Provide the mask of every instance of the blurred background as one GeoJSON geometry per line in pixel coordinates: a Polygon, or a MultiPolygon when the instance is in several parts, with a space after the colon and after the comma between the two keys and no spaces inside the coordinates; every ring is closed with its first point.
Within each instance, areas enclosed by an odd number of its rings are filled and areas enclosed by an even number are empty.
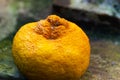
{"type": "Polygon", "coordinates": [[[65,18],[68,20],[73,22],[80,26],[86,33],[88,36],[90,40],[91,46],[91,58],[90,65],[86,73],[85,74],[80,80],[120,80],[120,76],[119,78],[120,72],[120,0],[0,0],[0,80],[26,80],[26,79],[20,72],[17,68],[12,57],[11,46],[12,48],[12,41],[15,34],[21,26],[27,23],[32,22],[38,21],[38,20],[46,18],[47,16],[51,14],[55,14],[65,18]]]}

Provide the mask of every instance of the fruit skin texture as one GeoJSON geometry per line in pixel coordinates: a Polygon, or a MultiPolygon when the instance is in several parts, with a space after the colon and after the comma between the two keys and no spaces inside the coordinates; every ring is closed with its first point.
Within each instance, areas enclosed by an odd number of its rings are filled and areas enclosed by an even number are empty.
{"type": "Polygon", "coordinates": [[[84,33],[82,29],[75,24],[71,22],[59,17],[55,15],[49,15],[45,20],[41,20],[37,22],[29,23],[21,27],[14,37],[12,49],[14,60],[19,69],[28,79],[29,80],[79,80],[80,78],[84,73],[88,67],[89,66],[90,52],[90,47],[89,40],[85,33],[84,33]]]}

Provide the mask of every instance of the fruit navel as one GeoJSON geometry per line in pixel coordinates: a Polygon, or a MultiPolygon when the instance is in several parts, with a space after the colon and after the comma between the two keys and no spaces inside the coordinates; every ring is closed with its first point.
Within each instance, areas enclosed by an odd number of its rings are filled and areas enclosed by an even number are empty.
{"type": "Polygon", "coordinates": [[[63,35],[65,31],[64,30],[68,28],[68,24],[67,20],[66,20],[55,15],[51,15],[49,16],[44,20],[42,20],[38,21],[37,25],[35,29],[35,33],[36,32],[39,34],[44,36],[45,38],[50,39],[56,39],[61,36],[62,36],[62,33],[63,35]]]}

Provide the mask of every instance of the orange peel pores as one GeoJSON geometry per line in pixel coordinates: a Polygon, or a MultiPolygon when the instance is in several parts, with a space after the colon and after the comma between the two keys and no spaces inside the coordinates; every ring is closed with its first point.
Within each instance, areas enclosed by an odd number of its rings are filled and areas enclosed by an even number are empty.
{"type": "Polygon", "coordinates": [[[46,19],[35,22],[29,23],[21,27],[16,34],[13,40],[12,52],[15,63],[19,69],[23,74],[25,76],[29,79],[27,80],[79,80],[82,75],[84,74],[87,69],[89,65],[90,55],[90,45],[89,40],[87,36],[83,30],[78,26],[76,24],[58,16],[54,15],[51,15],[46,18],[46,19]]]}

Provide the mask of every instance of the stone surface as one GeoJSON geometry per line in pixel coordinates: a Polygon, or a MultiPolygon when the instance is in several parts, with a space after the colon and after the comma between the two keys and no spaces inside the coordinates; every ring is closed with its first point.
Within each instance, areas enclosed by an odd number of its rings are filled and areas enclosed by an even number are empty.
{"type": "Polygon", "coordinates": [[[120,4],[119,0],[71,0],[71,2],[70,7],[73,8],[81,9],[86,10],[92,12],[94,12],[98,14],[105,14],[110,16],[114,16],[120,18],[120,4]]]}
{"type": "Polygon", "coordinates": [[[0,41],[6,37],[15,30],[16,20],[16,14],[12,9],[10,5],[11,1],[12,0],[0,0],[0,41]]]}
{"type": "Polygon", "coordinates": [[[24,80],[24,79],[19,72],[19,71],[14,63],[14,61],[12,55],[11,49],[12,45],[12,42],[8,39],[4,39],[6,40],[2,40],[0,43],[0,80],[2,79],[3,80],[24,80]]]}
{"type": "MultiPolygon", "coordinates": [[[[0,41],[10,35],[14,32],[16,31],[16,27],[18,30],[18,27],[21,27],[17,25],[18,21],[17,23],[17,19],[19,15],[20,14],[25,15],[25,16],[34,18],[35,20],[39,20],[44,18],[48,16],[51,12],[52,6],[52,0],[35,0],[37,1],[31,0],[0,0],[0,41]]],[[[23,17],[21,16],[21,18],[25,18],[23,17]]]]}
{"type": "Polygon", "coordinates": [[[98,14],[102,14],[112,16],[119,18],[120,18],[120,1],[118,0],[65,0],[67,1],[62,0],[58,1],[60,0],[54,0],[54,4],[61,6],[67,7],[73,9],[83,10],[96,13],[98,14]]]}
{"type": "Polygon", "coordinates": [[[100,0],[102,1],[98,0],[66,0],[64,4],[63,5],[64,0],[55,0],[53,6],[53,13],[65,18],[78,24],[78,25],[82,25],[83,29],[88,29],[93,31],[94,32],[98,33],[100,31],[105,34],[107,33],[112,34],[119,35],[120,33],[120,20],[119,16],[116,16],[120,14],[119,10],[120,8],[119,8],[120,4],[119,5],[119,0],[100,0]],[[116,4],[119,9],[117,9],[117,10],[118,11],[112,10],[116,8],[113,8],[113,4],[116,4]],[[114,12],[111,11],[115,11],[115,14],[116,15],[113,14],[114,12]],[[98,7],[101,7],[99,6],[103,7],[103,9],[98,7]],[[87,2],[88,1],[90,2],[87,2]]]}
{"type": "Polygon", "coordinates": [[[35,0],[37,1],[31,0],[14,0],[13,4],[15,8],[16,7],[18,9],[18,13],[26,15],[30,17],[32,17],[36,19],[37,20],[44,18],[45,18],[51,13],[52,5],[52,0],[35,0]]]}
{"type": "Polygon", "coordinates": [[[97,41],[92,41],[91,44],[92,49],[90,50],[92,50],[91,53],[91,60],[89,68],[87,72],[83,76],[80,80],[120,80],[120,76],[119,78],[120,72],[120,62],[119,64],[120,58],[120,43],[119,41],[116,45],[116,42],[109,40],[101,40],[97,41]]]}

